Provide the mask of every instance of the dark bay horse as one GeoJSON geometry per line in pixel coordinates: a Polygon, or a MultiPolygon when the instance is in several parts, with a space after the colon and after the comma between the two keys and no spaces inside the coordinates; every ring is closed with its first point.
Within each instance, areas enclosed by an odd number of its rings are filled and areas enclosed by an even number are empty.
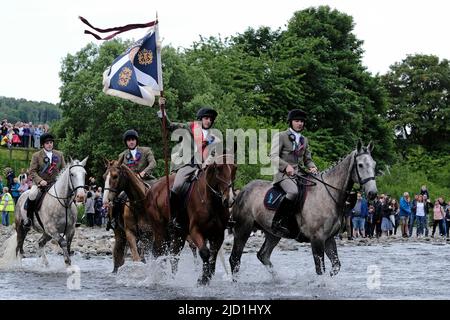
{"type": "MultiPolygon", "coordinates": [[[[84,197],[85,176],[86,174],[85,168],[87,157],[83,161],[73,160],[65,166],[58,176],[55,182],[43,196],[42,203],[38,213],[34,215],[33,222],[33,230],[43,234],[38,242],[40,255],[47,266],[48,263],[45,254],[44,247],[47,242],[52,239],[57,241],[63,252],[65,263],[68,267],[71,263],[70,256],[70,249],[72,240],[75,233],[75,226],[77,218],[77,208],[74,202],[76,196],[84,197]]],[[[16,255],[23,252],[23,244],[27,234],[30,229],[24,227],[22,222],[27,214],[27,210],[23,208],[28,196],[29,190],[27,190],[18,199],[15,209],[15,221],[17,236],[17,240],[16,255]]]]}
{"type": "Polygon", "coordinates": [[[111,208],[110,215],[112,210],[118,210],[117,219],[117,223],[114,229],[115,241],[113,252],[114,267],[113,272],[117,272],[118,268],[124,264],[124,257],[126,245],[128,241],[133,261],[141,261],[145,262],[144,253],[145,248],[151,240],[152,236],[152,232],[148,217],[144,212],[145,208],[144,203],[146,194],[148,187],[139,176],[132,171],[124,164],[119,165],[117,160],[107,162],[107,169],[104,175],[105,180],[104,195],[103,201],[105,205],[109,205],[123,191],[127,194],[128,200],[123,207],[119,205],[117,208],[111,208]]]}
{"type": "MultiPolygon", "coordinates": [[[[376,163],[370,155],[373,147],[371,143],[366,147],[362,147],[362,142],[358,142],[357,148],[349,154],[335,166],[315,176],[309,176],[309,180],[315,179],[316,183],[307,187],[307,192],[302,212],[295,212],[295,219],[300,230],[303,235],[303,239],[311,243],[311,246],[317,274],[322,274],[325,270],[324,252],[328,257],[332,264],[331,276],[337,274],[341,267],[334,237],[339,231],[343,213],[343,209],[347,195],[355,183],[360,185],[371,199],[376,196],[377,190],[375,179],[375,167],[376,163]]],[[[265,242],[257,254],[258,259],[273,273],[273,266],[270,260],[271,253],[281,238],[271,231],[271,224],[275,212],[266,209],[263,203],[264,194],[272,187],[271,181],[255,180],[245,186],[237,197],[232,210],[232,215],[235,221],[233,249],[229,260],[231,265],[234,282],[239,270],[242,253],[253,227],[256,226],[265,233],[265,242]]]]}
{"type": "MultiPolygon", "coordinates": [[[[199,284],[208,284],[215,272],[216,259],[224,239],[226,227],[230,216],[229,209],[234,201],[233,183],[235,179],[237,167],[234,163],[234,154],[224,154],[216,157],[203,169],[199,173],[197,179],[192,182],[191,191],[186,203],[186,217],[187,232],[178,232],[169,230],[168,226],[170,214],[167,207],[167,191],[165,178],[159,179],[147,194],[147,211],[150,215],[153,229],[153,243],[155,256],[163,255],[168,253],[172,254],[172,271],[176,273],[179,253],[183,249],[186,238],[190,237],[192,241],[199,250],[200,256],[203,262],[203,270],[198,280],[199,284]]],[[[174,181],[174,174],[170,178],[170,185],[174,181]]]]}

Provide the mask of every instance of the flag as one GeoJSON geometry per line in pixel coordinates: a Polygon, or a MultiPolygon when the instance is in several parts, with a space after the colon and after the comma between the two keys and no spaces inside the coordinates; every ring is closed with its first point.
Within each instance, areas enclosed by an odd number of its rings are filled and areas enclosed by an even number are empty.
{"type": "Polygon", "coordinates": [[[115,59],[111,66],[106,69],[103,75],[103,90],[106,94],[129,100],[142,105],[153,106],[156,96],[160,95],[163,88],[162,78],[161,49],[158,32],[158,23],[157,20],[155,24],[144,37],[133,44],[121,55],[115,59]]]}

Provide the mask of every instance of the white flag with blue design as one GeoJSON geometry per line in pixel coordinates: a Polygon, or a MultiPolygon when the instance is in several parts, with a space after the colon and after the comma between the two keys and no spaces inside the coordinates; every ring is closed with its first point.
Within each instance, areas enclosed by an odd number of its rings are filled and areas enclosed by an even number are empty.
{"type": "Polygon", "coordinates": [[[125,53],[115,59],[111,66],[103,73],[103,90],[106,94],[126,99],[142,105],[153,106],[156,96],[160,95],[163,88],[162,77],[161,54],[161,46],[158,37],[157,23],[147,34],[147,35],[129,47],[125,53]]]}

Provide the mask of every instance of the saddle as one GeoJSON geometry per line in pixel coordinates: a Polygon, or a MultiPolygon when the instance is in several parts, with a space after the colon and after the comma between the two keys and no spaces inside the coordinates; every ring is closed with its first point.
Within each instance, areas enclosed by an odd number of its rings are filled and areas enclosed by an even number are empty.
{"type": "MultiPolygon", "coordinates": [[[[286,194],[286,193],[278,184],[274,184],[266,193],[263,201],[264,205],[268,210],[275,211],[278,209],[286,194]]],[[[286,214],[285,212],[282,213],[287,221],[287,226],[290,231],[290,235],[288,238],[294,239],[300,242],[310,242],[310,239],[305,236],[300,230],[297,223],[296,216],[292,214],[286,214]]],[[[298,189],[298,194],[297,198],[295,202],[295,207],[299,208],[300,214],[302,211],[307,191],[306,187],[308,186],[305,181],[301,176],[298,176],[296,180],[298,189]]]]}
{"type": "Polygon", "coordinates": [[[201,175],[202,171],[201,169],[196,169],[193,173],[188,176],[186,180],[183,184],[180,190],[179,195],[180,198],[183,204],[183,209],[186,209],[192,192],[192,186],[194,181],[199,179],[200,175],[201,175]]]}
{"type": "MultiPolygon", "coordinates": [[[[272,186],[266,193],[264,197],[264,205],[267,209],[272,211],[276,211],[287,193],[280,187],[278,183],[272,186]]],[[[301,205],[300,213],[306,196],[306,189],[307,183],[306,185],[300,176],[296,179],[298,190],[298,194],[297,198],[295,202],[297,206],[301,205]]]]}
{"type": "MultiPolygon", "coordinates": [[[[40,218],[38,213],[41,207],[46,194],[51,187],[52,186],[48,186],[44,188],[39,188],[39,191],[35,200],[34,199],[34,204],[32,214],[32,216],[30,217],[32,225],[34,224],[34,216],[36,216],[37,220],[43,229],[43,225],[40,218]]],[[[28,201],[30,200],[27,200],[24,205],[24,209],[27,210],[28,208],[28,201]]]]}

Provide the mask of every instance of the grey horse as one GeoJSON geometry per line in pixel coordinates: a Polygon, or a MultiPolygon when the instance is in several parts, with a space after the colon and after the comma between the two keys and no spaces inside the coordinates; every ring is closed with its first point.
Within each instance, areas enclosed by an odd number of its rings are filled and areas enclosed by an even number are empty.
{"type": "MultiPolygon", "coordinates": [[[[305,242],[310,242],[317,274],[322,274],[325,270],[324,252],[332,263],[331,275],[335,275],[339,272],[341,264],[339,260],[334,236],[339,232],[345,201],[355,182],[363,188],[369,199],[373,199],[377,193],[375,178],[375,162],[370,154],[373,148],[372,142],[365,148],[359,140],[356,148],[336,165],[321,173],[313,176],[309,176],[308,180],[316,182],[307,188],[307,193],[301,213],[298,211],[293,213],[301,235],[300,239],[305,242]]],[[[273,266],[270,260],[271,253],[281,238],[271,231],[271,227],[274,211],[266,209],[263,203],[264,194],[272,187],[271,181],[255,180],[245,186],[239,194],[231,212],[236,225],[233,227],[234,241],[231,255],[229,259],[234,281],[236,281],[240,265],[240,261],[244,247],[254,226],[260,229],[265,233],[265,242],[257,254],[258,259],[273,273],[273,266]]]]}
{"type": "MultiPolygon", "coordinates": [[[[33,218],[33,230],[43,234],[39,240],[39,252],[45,264],[48,265],[44,250],[44,246],[50,239],[55,239],[63,251],[65,264],[68,266],[72,263],[69,256],[71,243],[75,232],[75,227],[77,216],[77,208],[74,202],[76,196],[83,197],[86,195],[84,190],[86,173],[85,168],[87,157],[82,161],[73,160],[62,170],[53,186],[52,185],[48,191],[44,196],[38,214],[42,224],[38,221],[36,214],[33,218]]],[[[28,197],[29,190],[20,195],[15,208],[15,221],[17,236],[17,240],[16,255],[23,252],[23,243],[30,228],[24,228],[22,222],[27,215],[24,205],[28,197]]]]}

